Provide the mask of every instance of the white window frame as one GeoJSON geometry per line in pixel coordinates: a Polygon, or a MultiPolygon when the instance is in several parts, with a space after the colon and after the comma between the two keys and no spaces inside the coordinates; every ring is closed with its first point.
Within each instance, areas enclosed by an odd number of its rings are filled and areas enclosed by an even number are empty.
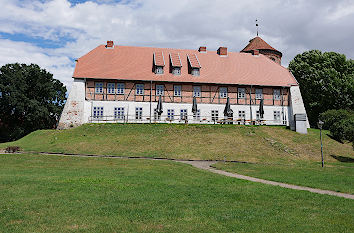
{"type": "Polygon", "coordinates": [[[98,94],[102,94],[103,92],[103,82],[96,82],[95,85],[95,93],[98,94]]]}
{"type": "Polygon", "coordinates": [[[155,92],[156,96],[164,96],[164,85],[156,85],[156,89],[155,92]]]}
{"type": "Polygon", "coordinates": [[[197,112],[193,112],[193,120],[195,120],[199,121],[200,119],[201,114],[200,109],[197,109],[197,112]]]}
{"type": "Polygon", "coordinates": [[[136,95],[144,95],[144,84],[136,84],[136,95]]]}
{"type": "Polygon", "coordinates": [[[174,96],[180,97],[181,95],[182,97],[182,86],[180,85],[174,85],[174,96]]]}
{"type": "Polygon", "coordinates": [[[256,120],[260,120],[260,111],[258,110],[256,110],[256,120]]]}
{"type": "Polygon", "coordinates": [[[191,70],[191,74],[194,76],[200,76],[200,68],[192,68],[191,70]]]}
{"type": "Polygon", "coordinates": [[[281,93],[280,90],[281,89],[273,89],[273,96],[274,100],[281,100],[281,94],[279,93],[281,93]]]}
{"type": "Polygon", "coordinates": [[[172,74],[177,75],[181,75],[181,67],[172,67],[172,74]]]}
{"type": "Polygon", "coordinates": [[[246,117],[245,112],[244,110],[240,110],[239,109],[238,114],[239,119],[245,120],[246,117]]]}
{"type": "Polygon", "coordinates": [[[155,74],[163,74],[164,73],[163,70],[163,66],[155,66],[155,74]]]}
{"type": "Polygon", "coordinates": [[[274,122],[281,122],[281,116],[280,111],[273,111],[274,122]]]}
{"type": "Polygon", "coordinates": [[[117,89],[117,94],[120,95],[124,95],[125,88],[125,84],[123,83],[117,83],[117,87],[116,91],[117,89]]]}
{"type": "Polygon", "coordinates": [[[101,119],[103,118],[104,108],[100,106],[95,106],[93,107],[93,111],[92,115],[94,119],[101,119]]]}
{"type": "Polygon", "coordinates": [[[107,94],[115,94],[115,83],[107,83],[107,94]]]}
{"type": "Polygon", "coordinates": [[[161,120],[161,115],[157,113],[157,108],[155,108],[154,111],[154,120],[156,121],[157,120],[161,120]]]}
{"type": "Polygon", "coordinates": [[[211,110],[211,121],[215,121],[214,122],[219,120],[219,111],[217,110],[211,110]]]}
{"type": "Polygon", "coordinates": [[[174,119],[174,109],[167,109],[167,118],[171,121],[175,120],[174,119]]]}
{"type": "Polygon", "coordinates": [[[246,95],[245,88],[238,88],[238,99],[245,99],[246,95]]]}
{"type": "Polygon", "coordinates": [[[255,91],[255,96],[256,100],[260,100],[263,99],[263,89],[259,88],[256,88],[255,91]]]}
{"type": "Polygon", "coordinates": [[[180,109],[180,120],[187,120],[188,118],[187,109],[180,109]]]}
{"type": "Polygon", "coordinates": [[[135,119],[138,120],[142,120],[143,108],[141,107],[136,107],[135,110],[135,119]]]}
{"type": "Polygon", "coordinates": [[[193,86],[193,97],[201,97],[201,86],[193,86]]]}
{"type": "Polygon", "coordinates": [[[114,119],[119,120],[124,120],[125,116],[125,111],[124,107],[115,107],[114,110],[114,119]]]}
{"type": "Polygon", "coordinates": [[[227,87],[220,87],[219,90],[219,94],[220,98],[227,98],[228,94],[228,92],[227,87]]]}

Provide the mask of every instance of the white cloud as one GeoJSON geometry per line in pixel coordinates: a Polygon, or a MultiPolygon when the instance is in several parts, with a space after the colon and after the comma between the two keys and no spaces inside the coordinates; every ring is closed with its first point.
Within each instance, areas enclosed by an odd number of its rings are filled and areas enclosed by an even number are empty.
{"type": "Polygon", "coordinates": [[[55,76],[67,85],[70,83],[74,58],[78,58],[108,40],[114,40],[116,44],[143,46],[190,48],[197,48],[201,45],[205,45],[210,49],[216,49],[220,46],[226,46],[232,51],[240,51],[255,34],[255,18],[259,19],[261,37],[274,47],[283,52],[283,64],[287,65],[290,60],[297,54],[309,49],[317,49],[341,52],[353,58],[354,46],[350,41],[354,36],[351,23],[354,19],[353,5],[347,0],[334,1],[326,0],[315,0],[311,1],[299,0],[290,1],[274,0],[270,1],[254,0],[235,1],[231,0],[181,0],[177,1],[161,0],[135,0],[116,3],[110,0],[104,1],[87,2],[74,5],[66,0],[40,1],[0,0],[0,32],[15,34],[21,33],[29,37],[49,40],[59,44],[59,48],[48,49],[28,43],[23,43],[6,40],[0,40],[0,65],[6,62],[18,62],[25,61],[36,63],[53,72],[55,76]],[[15,50],[24,45],[27,47],[20,50],[15,50]]]}

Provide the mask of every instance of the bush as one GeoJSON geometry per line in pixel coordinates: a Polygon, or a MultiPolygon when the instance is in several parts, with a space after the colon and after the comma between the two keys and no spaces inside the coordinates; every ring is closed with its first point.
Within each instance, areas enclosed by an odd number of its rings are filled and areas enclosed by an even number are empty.
{"type": "Polygon", "coordinates": [[[336,123],[340,122],[341,120],[350,118],[351,115],[353,118],[354,112],[342,109],[339,110],[329,110],[325,112],[320,114],[320,119],[324,122],[323,129],[327,129],[328,130],[336,123]]]}

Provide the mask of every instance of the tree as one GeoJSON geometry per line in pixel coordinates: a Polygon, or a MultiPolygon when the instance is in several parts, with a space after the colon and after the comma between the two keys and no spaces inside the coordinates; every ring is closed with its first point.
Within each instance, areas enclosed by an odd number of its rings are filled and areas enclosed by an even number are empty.
{"type": "Polygon", "coordinates": [[[323,52],[316,50],[312,50],[298,55],[290,62],[289,69],[293,74],[299,83],[304,103],[311,126],[316,126],[318,120],[319,114],[330,109],[347,109],[349,110],[354,108],[354,60],[347,60],[345,55],[333,52],[323,52]]]}
{"type": "Polygon", "coordinates": [[[0,69],[0,142],[15,140],[35,130],[42,129],[47,129],[55,127],[65,103],[66,97],[66,87],[58,80],[54,79],[52,74],[34,64],[29,65],[16,63],[4,65],[0,69]]]}

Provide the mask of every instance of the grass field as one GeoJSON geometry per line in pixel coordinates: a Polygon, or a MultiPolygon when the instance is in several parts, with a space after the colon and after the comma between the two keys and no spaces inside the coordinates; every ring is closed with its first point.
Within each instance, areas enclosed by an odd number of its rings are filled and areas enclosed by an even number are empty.
{"type": "Polygon", "coordinates": [[[222,176],[171,161],[133,160],[105,158],[81,158],[52,156],[29,154],[0,155],[0,231],[7,232],[207,232],[354,232],[354,200],[288,189],[250,182],[222,176]]]}
{"type": "MultiPolygon", "coordinates": [[[[26,151],[35,151],[73,153],[96,154],[127,156],[161,157],[183,159],[220,159],[268,163],[284,163],[288,164],[295,163],[300,160],[307,161],[320,161],[320,153],[319,130],[310,129],[308,135],[304,135],[288,130],[284,127],[229,125],[198,125],[164,124],[87,124],[80,127],[67,130],[42,130],[34,132],[15,142],[0,144],[0,148],[4,148],[9,145],[18,145],[26,151]]],[[[336,161],[332,156],[354,159],[354,153],[351,144],[342,144],[328,137],[324,130],[324,152],[326,161],[336,161]]]]}

